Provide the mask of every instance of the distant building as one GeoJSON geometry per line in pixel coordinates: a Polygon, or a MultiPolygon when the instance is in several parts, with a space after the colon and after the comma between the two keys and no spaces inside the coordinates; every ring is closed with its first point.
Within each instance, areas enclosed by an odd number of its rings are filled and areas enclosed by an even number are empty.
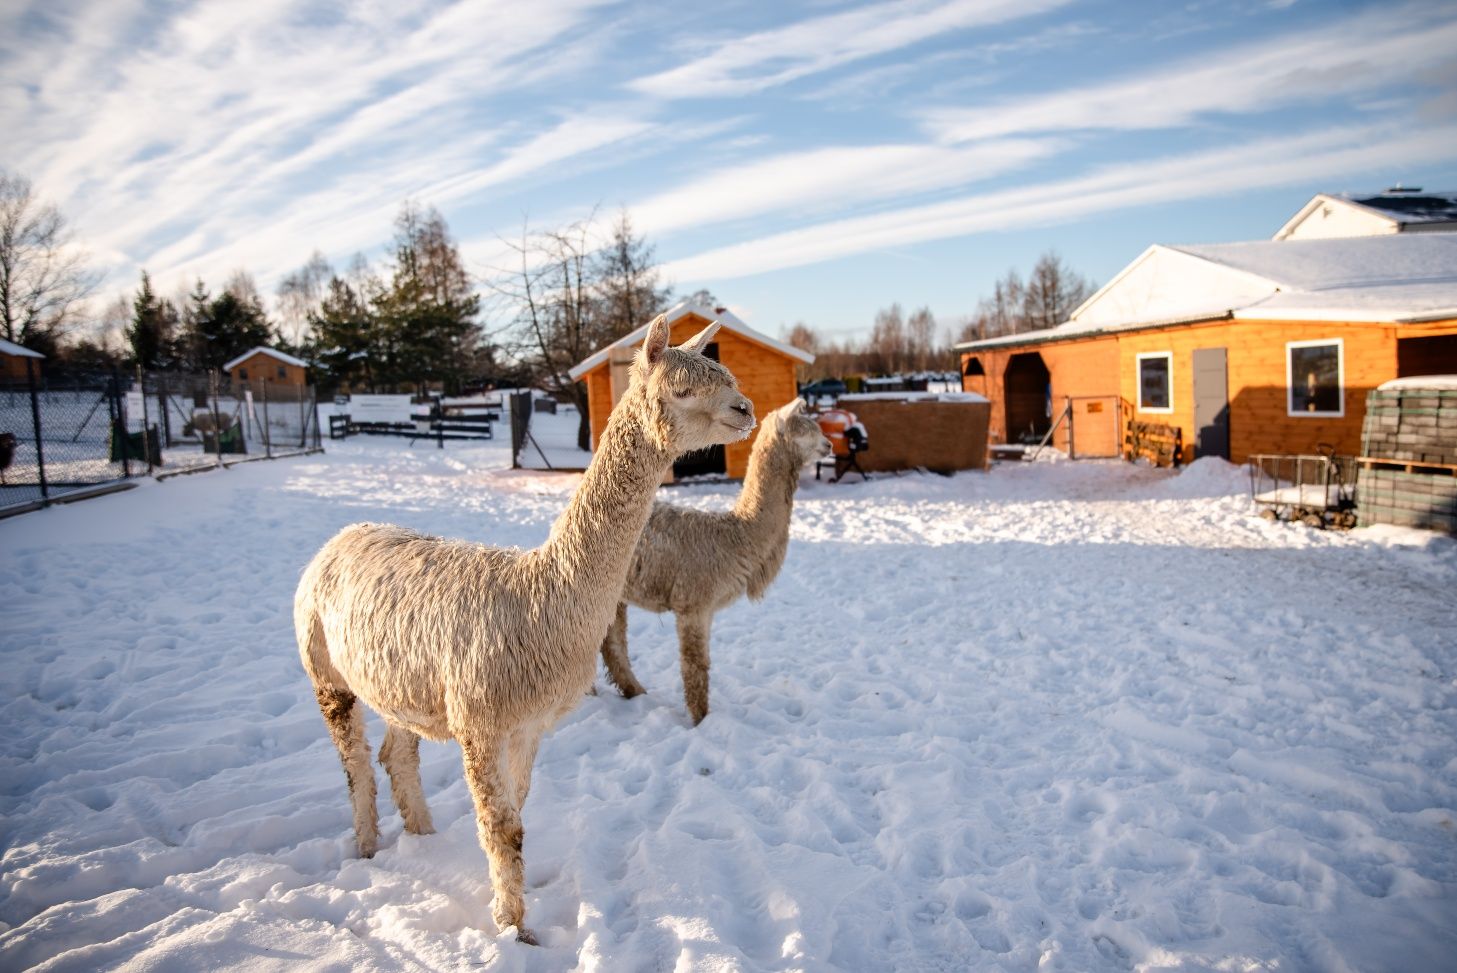
{"type": "Polygon", "coordinates": [[[258,385],[265,381],[277,384],[303,386],[307,384],[308,363],[295,357],[268,347],[257,347],[237,357],[223,366],[235,386],[258,385]]]}
{"type": "MultiPolygon", "coordinates": [[[[756,331],[726,309],[704,307],[684,301],[666,312],[673,345],[681,344],[715,321],[721,328],[707,350],[708,356],[722,363],[737,377],[742,393],[752,401],[756,418],[797,398],[795,365],[814,362],[814,355],[756,331]]],[[[593,354],[568,371],[571,379],[587,383],[593,449],[605,428],[610,411],[626,389],[631,361],[647,330],[646,324],[593,354]]],[[[717,473],[740,479],[746,474],[752,441],[760,429],[758,425],[749,440],[711,448],[681,459],[674,467],[675,477],[717,473]]]]}
{"type": "MultiPolygon", "coordinates": [[[[1073,413],[1073,424],[1121,438],[1130,419],[1166,425],[1182,432],[1184,461],[1211,454],[1242,462],[1251,453],[1313,452],[1323,443],[1345,453],[1359,453],[1366,392],[1396,377],[1457,373],[1457,233],[1400,233],[1339,239],[1299,239],[1192,246],[1152,245],[1055,328],[958,344],[964,388],[991,398],[993,441],[1016,442],[1045,435],[1069,398],[1097,405],[1098,417],[1073,413]]],[[[1052,441],[1065,449],[1065,428],[1052,441]]]]}
{"type": "Polygon", "coordinates": [[[1276,232],[1273,240],[1298,240],[1424,232],[1457,232],[1457,192],[1424,192],[1419,187],[1405,188],[1398,186],[1379,193],[1365,194],[1318,194],[1276,232]]]}
{"type": "Polygon", "coordinates": [[[24,384],[28,382],[28,364],[34,368],[34,376],[38,381],[41,376],[41,367],[45,358],[43,354],[6,340],[0,338],[0,384],[24,384]]]}

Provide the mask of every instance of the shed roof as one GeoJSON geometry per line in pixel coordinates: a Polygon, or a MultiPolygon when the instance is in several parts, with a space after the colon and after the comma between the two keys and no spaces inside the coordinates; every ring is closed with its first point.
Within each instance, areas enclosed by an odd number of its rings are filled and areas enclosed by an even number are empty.
{"type": "Polygon", "coordinates": [[[229,371],[253,356],[260,353],[270,356],[286,364],[304,368],[309,367],[308,363],[296,357],[266,346],[259,346],[250,350],[228,362],[223,366],[223,370],[229,371]]]}
{"type": "Polygon", "coordinates": [[[0,354],[9,355],[15,357],[45,359],[45,355],[4,339],[0,339],[0,354]]]}
{"type": "MultiPolygon", "coordinates": [[[[814,362],[814,354],[772,338],[752,328],[727,309],[707,307],[684,300],[668,310],[665,315],[670,325],[691,314],[709,322],[717,322],[722,328],[786,356],[807,363],[814,362]]],[[[634,347],[645,338],[648,324],[644,324],[586,358],[569,370],[569,377],[576,380],[607,362],[613,349],[634,347]]]]}
{"type": "Polygon", "coordinates": [[[1100,333],[1221,319],[1325,320],[1413,322],[1457,317],[1457,235],[1440,233],[1176,246],[1153,245],[1055,328],[958,344],[959,349],[985,348],[1086,337],[1100,333]]]}
{"type": "Polygon", "coordinates": [[[1395,232],[1405,227],[1431,228],[1433,224],[1457,223],[1457,191],[1423,192],[1420,188],[1405,189],[1399,187],[1376,193],[1321,193],[1316,195],[1276,232],[1274,239],[1281,240],[1293,233],[1316,209],[1333,204],[1348,207],[1389,223],[1395,232]]]}

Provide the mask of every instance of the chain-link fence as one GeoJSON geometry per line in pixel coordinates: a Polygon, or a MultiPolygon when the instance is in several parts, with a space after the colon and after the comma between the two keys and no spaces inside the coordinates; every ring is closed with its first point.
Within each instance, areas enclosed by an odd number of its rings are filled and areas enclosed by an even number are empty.
{"type": "Polygon", "coordinates": [[[321,440],[313,387],[270,383],[234,384],[218,373],[195,375],[160,373],[137,377],[119,373],[51,385],[33,371],[29,381],[0,385],[0,514],[28,509],[135,476],[184,472],[254,458],[267,458],[317,449],[321,440]]]}

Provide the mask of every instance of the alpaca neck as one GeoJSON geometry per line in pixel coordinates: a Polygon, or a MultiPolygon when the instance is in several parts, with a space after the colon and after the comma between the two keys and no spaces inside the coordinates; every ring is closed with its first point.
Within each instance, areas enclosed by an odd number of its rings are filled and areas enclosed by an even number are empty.
{"type": "Polygon", "coordinates": [[[655,493],[674,457],[651,442],[641,423],[645,403],[635,400],[621,402],[611,415],[596,452],[574,496],[554,525],[544,550],[561,571],[569,587],[609,591],[613,600],[622,588],[636,543],[646,522],[655,493]]]}
{"type": "Polygon", "coordinates": [[[795,493],[800,482],[800,467],[787,444],[779,442],[757,444],[751,456],[742,491],[734,509],[734,515],[754,528],[754,534],[767,541],[786,537],[795,493]]]}

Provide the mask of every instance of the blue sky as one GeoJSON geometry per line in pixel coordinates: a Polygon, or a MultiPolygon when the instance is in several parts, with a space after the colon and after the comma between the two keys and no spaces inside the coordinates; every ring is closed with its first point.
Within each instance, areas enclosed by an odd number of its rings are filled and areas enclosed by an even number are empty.
{"type": "Polygon", "coordinates": [[[115,295],[147,268],[166,294],[202,275],[213,286],[241,267],[268,292],[316,248],[341,267],[355,251],[379,261],[398,205],[408,196],[442,210],[476,273],[504,262],[501,238],[627,208],[680,294],[704,287],[768,333],[801,320],[834,337],[866,334],[878,307],[929,305],[943,325],[954,326],[1009,266],[1025,270],[1050,247],[1077,270],[1102,283],[1148,245],[1266,238],[1315,192],[1375,190],[1395,183],[1457,189],[1457,7],[1450,3],[1094,2],[1087,0],[905,0],[898,2],[713,3],[528,0],[450,2],[38,0],[7,4],[0,46],[0,165],[26,175],[66,212],[115,295]]]}

